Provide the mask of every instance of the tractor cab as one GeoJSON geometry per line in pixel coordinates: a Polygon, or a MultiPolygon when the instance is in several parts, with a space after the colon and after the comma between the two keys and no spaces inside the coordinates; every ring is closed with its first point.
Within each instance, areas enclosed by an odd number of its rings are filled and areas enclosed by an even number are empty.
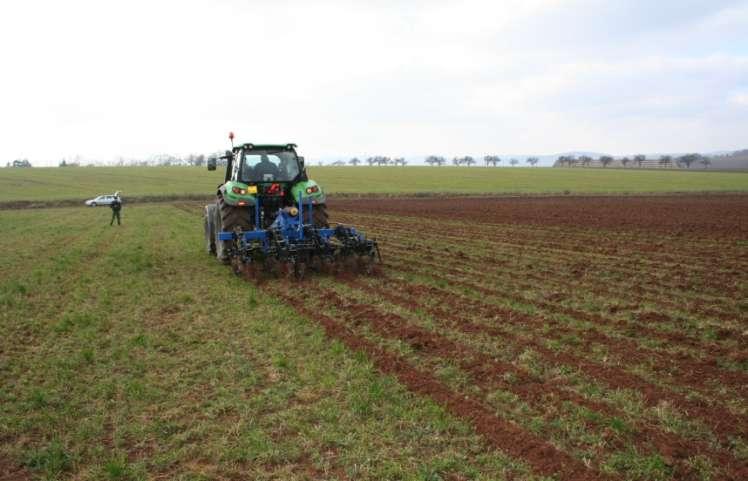
{"type": "MultiPolygon", "coordinates": [[[[233,147],[231,151],[227,151],[220,159],[225,160],[226,169],[223,184],[219,185],[217,194],[227,206],[247,209],[246,216],[251,225],[265,229],[273,222],[279,209],[296,205],[301,201],[313,204],[317,207],[319,223],[326,224],[325,205],[325,196],[318,184],[308,179],[303,157],[297,155],[295,144],[262,144],[244,143],[233,147]]],[[[216,170],[217,159],[209,159],[208,170],[216,170]]]]}
{"type": "MultiPolygon", "coordinates": [[[[225,181],[239,182],[250,185],[255,185],[263,183],[294,183],[299,181],[306,180],[306,174],[303,157],[298,156],[295,150],[296,144],[276,145],[256,145],[248,143],[234,147],[232,151],[228,151],[219,158],[226,161],[226,170],[225,181]]],[[[216,170],[217,158],[208,159],[208,170],[216,170]]]]}
{"type": "Polygon", "coordinates": [[[251,185],[270,183],[294,183],[300,180],[304,180],[306,173],[304,167],[304,161],[302,157],[297,156],[294,144],[281,145],[261,145],[245,144],[234,148],[232,165],[231,178],[226,180],[232,180],[251,185]]]}

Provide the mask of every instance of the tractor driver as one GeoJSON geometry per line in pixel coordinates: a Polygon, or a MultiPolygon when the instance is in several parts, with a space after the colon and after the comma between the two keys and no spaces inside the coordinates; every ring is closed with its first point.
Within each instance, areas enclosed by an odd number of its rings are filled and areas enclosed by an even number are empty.
{"type": "Polygon", "coordinates": [[[255,166],[253,170],[253,177],[261,181],[266,179],[266,176],[272,176],[272,178],[266,180],[277,180],[280,177],[281,173],[277,166],[274,163],[270,162],[266,154],[262,154],[260,163],[255,166]]]}

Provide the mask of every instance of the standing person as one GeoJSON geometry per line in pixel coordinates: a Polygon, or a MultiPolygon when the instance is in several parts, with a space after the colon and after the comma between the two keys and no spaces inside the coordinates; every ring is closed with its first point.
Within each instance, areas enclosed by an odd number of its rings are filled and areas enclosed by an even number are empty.
{"type": "Polygon", "coordinates": [[[110,205],[112,212],[112,217],[110,222],[110,226],[112,226],[115,219],[116,218],[118,225],[121,225],[120,213],[122,206],[119,196],[117,196],[110,205]]]}

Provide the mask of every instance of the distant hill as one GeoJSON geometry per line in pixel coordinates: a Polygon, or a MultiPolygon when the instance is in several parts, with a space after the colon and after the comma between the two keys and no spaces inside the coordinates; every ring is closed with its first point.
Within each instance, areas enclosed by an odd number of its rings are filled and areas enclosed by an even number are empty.
{"type": "Polygon", "coordinates": [[[727,154],[710,154],[709,157],[712,162],[712,168],[718,169],[741,170],[748,170],[748,149],[744,149],[727,154]]]}

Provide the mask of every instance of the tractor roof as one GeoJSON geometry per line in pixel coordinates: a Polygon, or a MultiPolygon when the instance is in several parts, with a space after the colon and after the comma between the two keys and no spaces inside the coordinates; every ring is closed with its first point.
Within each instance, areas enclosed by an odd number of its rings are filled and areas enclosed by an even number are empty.
{"type": "Polygon", "coordinates": [[[294,149],[298,146],[294,143],[280,144],[261,144],[245,143],[236,146],[232,149],[235,151],[251,147],[251,149],[266,150],[287,149],[289,150],[294,149]]]}

